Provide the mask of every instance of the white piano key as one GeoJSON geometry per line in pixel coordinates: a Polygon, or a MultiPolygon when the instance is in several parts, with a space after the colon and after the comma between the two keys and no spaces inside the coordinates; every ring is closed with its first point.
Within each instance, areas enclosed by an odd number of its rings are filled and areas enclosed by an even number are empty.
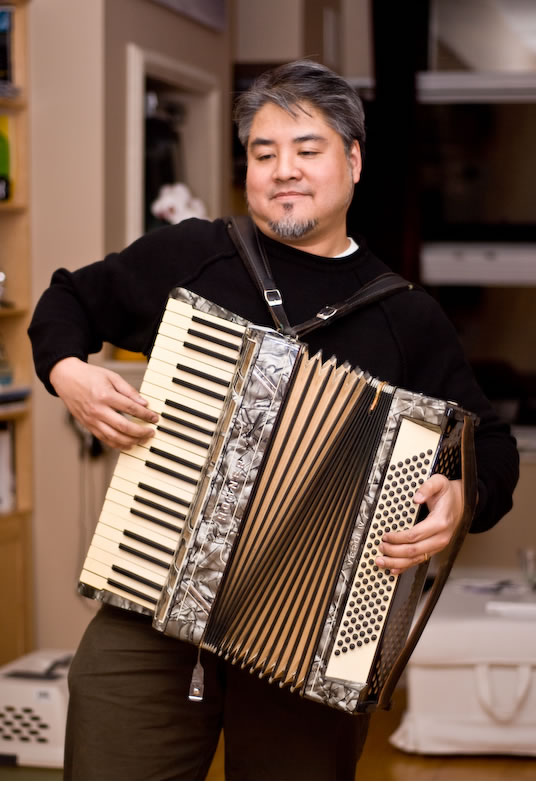
{"type": "Polygon", "coordinates": [[[144,520],[150,518],[161,523],[161,527],[175,532],[175,529],[182,530],[183,525],[187,510],[183,508],[182,511],[176,511],[156,502],[155,498],[150,498],[137,492],[133,494],[126,493],[117,489],[111,485],[106,494],[106,499],[126,508],[132,515],[144,520]]]}
{"type": "Polygon", "coordinates": [[[230,374],[234,373],[239,355],[231,353],[231,351],[224,349],[217,354],[211,354],[211,347],[203,345],[200,339],[196,344],[203,349],[201,350],[186,345],[182,340],[177,340],[174,335],[175,331],[171,326],[167,326],[165,330],[160,330],[155,340],[154,347],[170,351],[175,355],[177,361],[181,360],[184,356],[200,362],[209,367],[223,370],[230,374]]]}
{"type": "Polygon", "coordinates": [[[133,457],[142,460],[148,468],[152,468],[158,471],[171,471],[171,474],[187,486],[190,486],[193,491],[200,477],[200,471],[196,464],[189,460],[190,454],[188,454],[188,459],[184,457],[184,453],[178,456],[169,448],[166,450],[152,446],[148,448],[139,445],[129,449],[129,454],[133,457]],[[190,463],[181,463],[188,461],[190,463]]]}
{"type": "MultiPolygon", "coordinates": [[[[188,410],[187,407],[182,408],[177,408],[169,402],[169,398],[166,397],[165,391],[157,387],[153,387],[155,390],[152,396],[147,397],[150,408],[165,419],[166,421],[161,424],[177,426],[177,430],[185,430],[186,433],[190,432],[194,436],[199,436],[199,444],[209,443],[216,428],[217,424],[214,414],[210,414],[210,419],[207,419],[199,414],[195,414],[192,409],[188,410]]],[[[156,430],[158,423],[154,423],[153,428],[156,430]]]]}
{"type": "Polygon", "coordinates": [[[145,608],[152,612],[154,611],[158,598],[148,597],[146,593],[135,593],[136,589],[132,585],[132,591],[108,584],[107,578],[92,570],[93,561],[89,558],[85,564],[80,576],[80,582],[85,584],[93,589],[101,591],[107,591],[145,608]]]}
{"type": "MultiPolygon", "coordinates": [[[[179,441],[174,441],[166,446],[166,451],[170,457],[170,462],[174,457],[188,462],[188,469],[192,474],[195,477],[203,466],[206,459],[206,453],[202,456],[197,455],[184,449],[179,441]]],[[[158,438],[154,437],[145,443],[131,447],[127,452],[133,457],[144,459],[152,458],[152,451],[163,449],[162,444],[158,438]]]]}
{"type": "Polygon", "coordinates": [[[172,385],[180,391],[188,384],[195,385],[197,391],[200,395],[200,400],[204,397],[210,398],[216,395],[216,400],[220,399],[220,403],[225,398],[229,389],[229,380],[222,378],[216,380],[216,376],[211,375],[200,369],[200,366],[192,366],[181,362],[179,366],[165,362],[155,358],[151,358],[151,367],[152,370],[166,376],[172,383],[172,385]]]}
{"type": "Polygon", "coordinates": [[[178,363],[187,367],[201,370],[210,375],[215,379],[222,380],[230,382],[234,373],[234,369],[231,365],[227,365],[223,362],[213,366],[208,365],[205,360],[199,358],[195,358],[195,351],[182,354],[179,360],[176,349],[167,349],[155,343],[152,350],[151,357],[151,363],[160,362],[176,367],[178,363]]]}
{"type": "MultiPolygon", "coordinates": [[[[194,316],[203,320],[210,322],[215,321],[214,315],[194,309],[189,303],[171,298],[167,302],[167,310],[171,313],[190,319],[194,316]]],[[[217,324],[240,335],[244,332],[245,327],[239,324],[226,319],[216,318],[217,324]]]]}
{"type": "Polygon", "coordinates": [[[128,529],[140,532],[149,538],[152,533],[164,535],[169,537],[170,541],[177,542],[180,536],[182,529],[182,521],[175,521],[169,524],[174,527],[170,527],[132,513],[129,508],[110,499],[105,499],[100,517],[101,520],[121,530],[128,529]]]}
{"type": "Polygon", "coordinates": [[[159,492],[163,492],[172,496],[177,504],[190,504],[193,493],[190,486],[187,491],[183,491],[177,480],[163,473],[148,470],[142,460],[137,458],[133,458],[126,452],[120,454],[117,463],[114,474],[119,476],[136,484],[141,483],[146,483],[152,486],[159,492]]]}
{"type": "Polygon", "coordinates": [[[158,513],[169,516],[170,522],[174,519],[182,519],[186,514],[187,506],[175,498],[172,499],[167,491],[165,497],[148,484],[140,482],[133,482],[124,479],[115,473],[111,480],[108,491],[113,490],[124,497],[117,497],[116,501],[123,504],[140,502],[140,507],[145,507],[150,508],[150,506],[144,506],[143,500],[149,503],[157,503],[163,510],[158,513]],[[135,498],[141,498],[137,502],[135,498]]]}
{"type": "Polygon", "coordinates": [[[116,543],[117,545],[122,542],[131,543],[136,547],[142,551],[160,558],[171,563],[176,549],[176,543],[168,537],[154,532],[150,532],[150,538],[141,534],[125,534],[124,531],[106,524],[103,522],[98,522],[95,533],[116,543]]]}
{"type": "MultiPolygon", "coordinates": [[[[182,342],[183,348],[187,351],[191,350],[192,345],[204,348],[214,353],[213,357],[224,356],[234,362],[238,360],[239,351],[232,347],[221,344],[217,341],[212,341],[196,335],[186,334],[182,342]]],[[[175,326],[167,321],[165,313],[162,323],[160,323],[159,332],[156,338],[155,343],[159,344],[159,336],[167,336],[176,341],[181,341],[178,333],[179,329],[175,326]]],[[[229,343],[229,345],[234,344],[239,344],[239,339],[229,343]]]]}
{"type": "Polygon", "coordinates": [[[149,367],[145,374],[140,391],[145,396],[149,391],[148,386],[153,385],[163,388],[166,392],[166,399],[176,400],[176,402],[190,405],[193,403],[201,411],[209,415],[218,416],[223,404],[226,392],[222,397],[215,398],[205,394],[193,388],[186,387],[172,382],[169,376],[160,373],[149,367]]]}
{"type": "MultiPolygon", "coordinates": [[[[148,559],[143,558],[143,554],[139,556],[132,552],[126,551],[118,548],[117,543],[96,533],[92,541],[88,555],[98,560],[95,551],[97,550],[108,555],[103,557],[109,565],[117,564],[130,570],[141,577],[145,577],[155,582],[164,583],[168,573],[168,566],[161,566],[148,559]]],[[[134,543],[131,546],[134,551],[134,543]]],[[[127,544],[126,540],[122,543],[127,544]]]]}
{"type": "Polygon", "coordinates": [[[156,451],[151,451],[140,446],[136,446],[129,451],[129,456],[134,460],[138,461],[142,467],[148,470],[147,474],[153,474],[173,480],[176,487],[182,495],[187,492],[192,497],[200,477],[200,471],[178,463],[156,451]]]}
{"type": "Polygon", "coordinates": [[[101,586],[95,587],[115,591],[109,581],[116,581],[124,585],[132,590],[137,591],[147,596],[149,600],[155,603],[158,599],[160,591],[133,578],[113,570],[111,565],[107,564],[103,558],[102,553],[97,553],[98,558],[95,558],[95,552],[87,557],[84,570],[92,573],[101,578],[101,586]]]}
{"type": "Polygon", "coordinates": [[[121,508],[115,509],[105,502],[99,521],[122,532],[126,529],[151,541],[151,536],[156,535],[164,536],[169,542],[170,550],[176,547],[180,534],[156,525],[151,525],[148,521],[139,519],[132,515],[128,517],[124,514],[115,512],[121,508]]]}
{"type": "Polygon", "coordinates": [[[168,491],[177,498],[177,502],[182,501],[189,505],[192,500],[195,488],[179,480],[168,474],[155,470],[147,468],[144,461],[138,458],[134,458],[126,453],[120,453],[116,468],[115,473],[134,482],[143,482],[156,487],[164,491],[168,491]]]}
{"type": "Polygon", "coordinates": [[[181,391],[181,387],[175,386],[166,377],[154,372],[147,371],[144,379],[140,388],[140,393],[148,400],[150,409],[151,398],[155,397],[161,400],[174,402],[180,406],[190,408],[190,412],[185,411],[186,418],[199,418],[209,422],[214,426],[222,406],[222,402],[206,402],[206,397],[201,400],[199,396],[188,396],[187,392],[181,391]]]}
{"type": "Polygon", "coordinates": [[[207,454],[212,437],[204,434],[183,424],[176,423],[175,421],[163,416],[155,428],[155,435],[151,440],[155,445],[164,449],[168,446],[179,446],[184,452],[199,456],[206,460],[207,454]]]}

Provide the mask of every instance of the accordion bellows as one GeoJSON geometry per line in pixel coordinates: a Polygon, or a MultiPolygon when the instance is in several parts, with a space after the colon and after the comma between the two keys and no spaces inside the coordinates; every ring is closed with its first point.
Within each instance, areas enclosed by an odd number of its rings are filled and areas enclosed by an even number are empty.
{"type": "Polygon", "coordinates": [[[155,629],[210,651],[306,697],[352,713],[375,705],[406,644],[428,565],[394,576],[374,565],[383,533],[413,526],[419,507],[411,500],[418,487],[436,470],[452,478],[460,476],[461,431],[468,416],[455,404],[398,389],[346,364],[309,354],[306,345],[267,328],[256,326],[183,289],[173,291],[160,325],[141,391],[161,419],[149,444],[121,452],[80,580],[81,593],[152,616],[155,629]]]}

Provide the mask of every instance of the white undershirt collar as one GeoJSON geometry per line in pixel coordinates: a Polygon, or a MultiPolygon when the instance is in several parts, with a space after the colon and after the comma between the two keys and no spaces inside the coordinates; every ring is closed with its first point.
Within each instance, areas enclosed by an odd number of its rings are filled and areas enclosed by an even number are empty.
{"type": "Polygon", "coordinates": [[[335,258],[340,258],[345,257],[350,255],[358,250],[358,244],[350,237],[348,237],[349,245],[343,252],[335,256],[335,258]]]}

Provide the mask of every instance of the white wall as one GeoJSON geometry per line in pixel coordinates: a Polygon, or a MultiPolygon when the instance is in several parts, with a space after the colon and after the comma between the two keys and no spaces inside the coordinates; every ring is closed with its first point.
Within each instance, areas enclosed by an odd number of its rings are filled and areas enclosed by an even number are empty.
{"type": "Polygon", "coordinates": [[[536,70],[536,54],[514,30],[496,2],[492,0],[435,0],[435,21],[436,29],[442,39],[463,63],[476,70],[489,71],[536,70]]]}

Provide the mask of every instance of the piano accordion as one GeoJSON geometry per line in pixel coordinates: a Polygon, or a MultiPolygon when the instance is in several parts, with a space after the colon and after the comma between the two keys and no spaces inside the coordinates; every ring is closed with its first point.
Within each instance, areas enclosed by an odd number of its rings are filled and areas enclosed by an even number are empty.
{"type": "MultiPolygon", "coordinates": [[[[427,563],[396,576],[374,564],[383,533],[415,525],[418,509],[411,497],[434,471],[453,479],[471,468],[472,417],[455,404],[396,388],[346,364],[309,354],[306,345],[273,330],[257,326],[186,290],[176,288],[169,297],[140,391],[160,417],[152,440],[120,453],[80,578],[81,594],[152,617],[155,629],[212,652],[308,698],[353,713],[385,705],[431,611],[429,607],[411,627],[428,569],[427,563]]],[[[439,573],[428,603],[434,606],[455,554],[451,552],[439,573]]],[[[467,489],[467,515],[452,545],[456,551],[470,522],[472,497],[467,489]]]]}

